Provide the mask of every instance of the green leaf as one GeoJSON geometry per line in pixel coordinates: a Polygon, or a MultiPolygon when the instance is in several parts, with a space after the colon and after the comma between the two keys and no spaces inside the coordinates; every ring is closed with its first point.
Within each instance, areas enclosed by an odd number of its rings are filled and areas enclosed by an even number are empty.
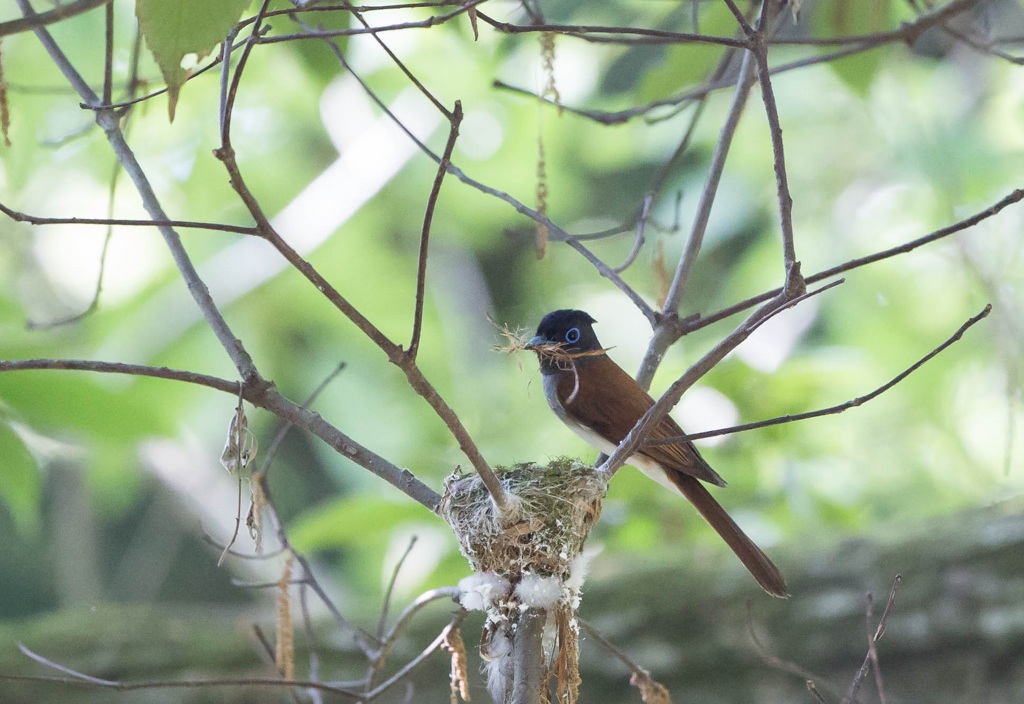
{"type": "MultiPolygon", "coordinates": [[[[845,36],[870,34],[890,27],[893,12],[891,0],[867,0],[861,3],[836,2],[818,5],[812,23],[821,36],[845,36]]],[[[849,87],[861,96],[865,95],[888,54],[887,47],[876,48],[828,63],[833,72],[849,87]]]]}
{"type": "Polygon", "coordinates": [[[17,527],[24,532],[32,532],[38,527],[41,487],[40,474],[35,460],[19,437],[8,424],[0,421],[0,498],[7,506],[17,527]]]}
{"type": "Polygon", "coordinates": [[[167,84],[169,117],[173,122],[179,91],[188,76],[188,72],[182,67],[182,60],[193,53],[197,60],[203,58],[223,40],[248,5],[250,0],[136,0],[136,13],[141,31],[156,61],[167,84]]]}

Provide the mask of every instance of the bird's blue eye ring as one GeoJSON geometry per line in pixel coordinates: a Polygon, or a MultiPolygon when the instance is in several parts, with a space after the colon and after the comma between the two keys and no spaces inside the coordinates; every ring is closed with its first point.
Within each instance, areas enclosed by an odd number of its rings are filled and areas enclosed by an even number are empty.
{"type": "Polygon", "coordinates": [[[579,341],[580,337],[580,331],[578,327],[573,327],[566,332],[565,337],[566,342],[573,344],[579,341]]]}

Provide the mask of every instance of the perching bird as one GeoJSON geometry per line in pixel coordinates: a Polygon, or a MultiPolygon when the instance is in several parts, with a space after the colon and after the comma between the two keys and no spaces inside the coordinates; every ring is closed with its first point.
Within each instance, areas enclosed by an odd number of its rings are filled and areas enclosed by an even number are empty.
{"type": "MultiPolygon", "coordinates": [[[[527,347],[538,354],[546,399],[554,412],[568,427],[601,452],[610,455],[654,402],[651,396],[629,375],[606,355],[593,330],[594,318],[581,310],[557,310],[545,316],[527,347]]],[[[739,558],[765,591],[777,597],[788,596],[785,581],[778,569],[739,527],[704,487],[701,480],[723,487],[726,483],[705,461],[691,442],[644,447],[626,461],[658,482],[679,492],[690,501],[739,558]]],[[[663,439],[685,435],[675,421],[666,415],[648,435],[648,439],[663,439]]]]}

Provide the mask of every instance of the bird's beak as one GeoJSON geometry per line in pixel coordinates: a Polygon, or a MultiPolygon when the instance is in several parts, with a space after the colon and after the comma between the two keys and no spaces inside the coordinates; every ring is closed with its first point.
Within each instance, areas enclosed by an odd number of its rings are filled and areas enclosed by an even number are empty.
{"type": "Polygon", "coordinates": [[[535,336],[528,341],[526,345],[526,349],[531,349],[536,346],[546,344],[547,340],[541,336],[537,335],[539,336],[535,336]]]}

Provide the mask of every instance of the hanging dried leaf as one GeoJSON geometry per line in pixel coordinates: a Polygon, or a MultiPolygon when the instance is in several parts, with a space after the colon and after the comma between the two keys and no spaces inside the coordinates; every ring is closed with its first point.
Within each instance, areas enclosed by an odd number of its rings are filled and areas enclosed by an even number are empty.
{"type": "MultiPolygon", "coordinates": [[[[538,133],[538,154],[537,171],[536,210],[542,215],[547,216],[547,205],[548,191],[544,147],[542,134],[538,133]]],[[[545,223],[536,222],[536,251],[537,259],[541,259],[545,256],[549,235],[549,228],[545,223]]]]}
{"type": "Polygon", "coordinates": [[[251,539],[255,541],[254,551],[259,555],[262,551],[262,514],[267,502],[266,493],[264,489],[265,473],[259,472],[253,475],[250,485],[251,491],[251,504],[246,523],[251,539]]]}
{"type": "Polygon", "coordinates": [[[543,69],[546,77],[546,84],[541,96],[550,98],[557,108],[560,115],[562,111],[562,106],[559,92],[557,88],[554,71],[555,51],[555,34],[552,32],[541,32],[540,39],[543,65],[543,69]]]}
{"type": "Polygon", "coordinates": [[[220,458],[220,462],[228,472],[234,475],[245,469],[255,456],[258,450],[258,442],[255,436],[248,428],[248,421],[241,401],[240,400],[229,424],[226,442],[220,458]]]}
{"type": "Polygon", "coordinates": [[[3,69],[3,62],[2,45],[0,45],[0,134],[2,134],[4,142],[7,147],[11,147],[11,142],[9,137],[10,119],[8,96],[8,86],[5,79],[3,69]]]}
{"type": "Polygon", "coordinates": [[[293,556],[289,553],[286,558],[281,576],[278,583],[277,604],[277,625],[276,664],[277,669],[286,680],[293,680],[295,670],[294,655],[294,629],[290,613],[290,586],[293,562],[293,556]]]}
{"type": "Polygon", "coordinates": [[[461,635],[461,631],[458,625],[453,624],[446,627],[441,649],[451,654],[451,672],[450,676],[451,694],[451,704],[457,704],[460,697],[463,702],[470,702],[467,655],[465,645],[461,635]]]}
{"type": "Polygon", "coordinates": [[[633,674],[629,683],[640,690],[642,701],[646,704],[672,704],[669,690],[661,684],[651,678],[649,674],[645,671],[640,671],[633,674]]]}
{"type": "Polygon", "coordinates": [[[656,244],[654,259],[652,263],[654,277],[656,281],[658,289],[658,308],[663,307],[671,285],[671,281],[666,262],[663,242],[659,239],[656,244]]]}

